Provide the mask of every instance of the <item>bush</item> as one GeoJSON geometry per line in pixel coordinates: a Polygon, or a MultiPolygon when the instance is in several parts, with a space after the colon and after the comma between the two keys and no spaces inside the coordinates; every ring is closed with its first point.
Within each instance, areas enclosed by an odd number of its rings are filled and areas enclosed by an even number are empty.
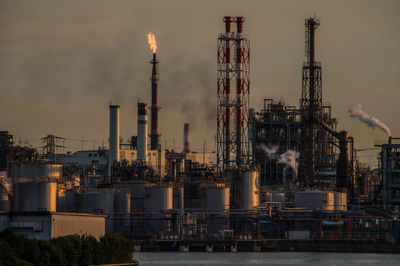
{"type": "Polygon", "coordinates": [[[45,240],[29,239],[24,236],[15,234],[12,229],[7,229],[0,233],[0,265],[85,265],[100,264],[123,263],[130,263],[134,262],[132,256],[134,249],[132,242],[123,235],[108,233],[98,241],[92,236],[81,236],[75,235],[60,237],[49,240],[45,240]]]}

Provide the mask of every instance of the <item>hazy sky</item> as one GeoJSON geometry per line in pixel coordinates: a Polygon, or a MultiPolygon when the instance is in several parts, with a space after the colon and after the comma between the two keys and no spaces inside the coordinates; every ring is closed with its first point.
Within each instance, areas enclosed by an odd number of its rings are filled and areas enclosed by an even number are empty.
{"type": "Polygon", "coordinates": [[[108,142],[108,102],[121,105],[121,134],[123,139],[136,134],[137,99],[149,101],[150,97],[151,52],[148,47],[146,33],[153,32],[158,43],[160,81],[159,86],[160,122],[159,126],[163,143],[172,148],[174,138],[177,150],[182,148],[183,122],[191,123],[192,148],[199,149],[206,138],[208,150],[213,148],[216,131],[216,66],[217,34],[224,31],[223,16],[245,16],[244,32],[251,38],[251,106],[260,109],[263,98],[283,98],[287,104],[297,105],[301,94],[301,70],[304,59],[304,19],[315,14],[322,21],[317,33],[317,59],[322,62],[323,76],[323,100],[333,105],[333,115],[339,119],[339,129],[346,129],[354,137],[359,148],[371,147],[376,139],[386,139],[385,134],[378,129],[371,129],[360,122],[349,118],[347,110],[352,104],[361,103],[365,110],[388,125],[394,137],[400,137],[399,109],[400,89],[400,1],[375,0],[343,1],[186,1],[121,1],[117,0],[67,1],[6,1],[0,0],[0,129],[10,131],[18,140],[35,139],[51,134],[67,138],[67,147],[79,147],[81,138],[108,142]]]}

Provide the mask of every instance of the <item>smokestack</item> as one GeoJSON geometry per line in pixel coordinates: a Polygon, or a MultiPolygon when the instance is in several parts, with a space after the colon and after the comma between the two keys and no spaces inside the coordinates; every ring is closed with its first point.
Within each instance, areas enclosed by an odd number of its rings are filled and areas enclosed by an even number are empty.
{"type": "Polygon", "coordinates": [[[138,101],[138,105],[137,136],[137,161],[146,161],[147,149],[147,103],[139,102],[138,101]]]}
{"type": "Polygon", "coordinates": [[[152,91],[151,117],[151,133],[150,137],[151,141],[150,148],[152,150],[156,150],[159,144],[160,140],[160,135],[158,131],[158,112],[160,108],[159,109],[158,102],[158,82],[159,78],[158,74],[157,67],[158,62],[156,58],[156,53],[153,53],[153,59],[150,63],[152,64],[152,75],[151,79],[152,91]]]}
{"type": "Polygon", "coordinates": [[[189,132],[189,123],[185,123],[184,126],[184,152],[188,153],[189,151],[190,153],[190,149],[189,132]]]}
{"type": "Polygon", "coordinates": [[[110,124],[109,131],[110,129],[109,136],[109,153],[108,172],[108,176],[111,177],[111,168],[114,162],[115,161],[119,162],[120,158],[120,142],[119,135],[120,137],[119,126],[119,114],[120,106],[118,105],[111,105],[109,106],[110,112],[110,124]]]}

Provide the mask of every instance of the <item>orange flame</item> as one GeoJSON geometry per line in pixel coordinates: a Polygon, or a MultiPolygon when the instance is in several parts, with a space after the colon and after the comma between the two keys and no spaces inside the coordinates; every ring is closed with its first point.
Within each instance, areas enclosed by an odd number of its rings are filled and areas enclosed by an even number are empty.
{"type": "Polygon", "coordinates": [[[154,54],[155,52],[156,54],[157,46],[157,45],[154,34],[153,33],[149,33],[147,34],[148,40],[148,41],[150,48],[154,54]]]}

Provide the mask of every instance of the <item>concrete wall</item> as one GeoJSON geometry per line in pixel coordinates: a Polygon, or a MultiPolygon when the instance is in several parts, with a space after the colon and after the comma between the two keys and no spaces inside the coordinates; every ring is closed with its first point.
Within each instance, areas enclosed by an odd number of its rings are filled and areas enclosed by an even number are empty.
{"type": "Polygon", "coordinates": [[[8,227],[12,227],[16,233],[26,235],[30,238],[43,239],[48,239],[62,236],[78,234],[79,235],[92,235],[98,239],[105,234],[105,216],[99,215],[80,214],[70,213],[37,213],[32,212],[20,213],[12,213],[4,212],[0,214],[0,232],[8,227]]]}
{"type": "Polygon", "coordinates": [[[91,215],[74,214],[66,213],[54,213],[52,216],[52,238],[62,236],[75,234],[82,235],[84,234],[91,235],[98,239],[105,234],[105,216],[91,215]]]}

